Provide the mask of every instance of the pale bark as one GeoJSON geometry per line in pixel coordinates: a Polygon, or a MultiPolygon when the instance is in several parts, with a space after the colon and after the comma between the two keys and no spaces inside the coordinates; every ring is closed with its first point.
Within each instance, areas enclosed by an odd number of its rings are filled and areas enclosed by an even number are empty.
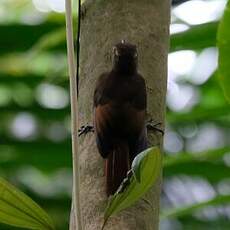
{"type": "MultiPolygon", "coordinates": [[[[153,119],[156,123],[161,122],[164,128],[165,101],[167,74],[167,57],[169,38],[168,28],[169,28],[170,0],[100,0],[88,1],[86,0],[84,14],[81,24],[81,32],[80,76],[79,109],[80,125],[92,124],[93,118],[92,106],[93,100],[93,94],[95,83],[100,74],[111,69],[111,52],[113,45],[123,39],[128,41],[137,45],[139,56],[139,71],[146,80],[148,98],[147,119],[153,119]]],[[[85,230],[95,230],[101,228],[107,200],[105,193],[104,162],[96,150],[95,137],[93,133],[89,133],[80,137],[80,178],[81,176],[80,195],[83,226],[85,230]]],[[[152,205],[152,207],[146,202],[142,200],[132,207],[111,218],[106,226],[105,230],[121,230],[125,229],[129,230],[157,230],[159,222],[159,210],[161,183],[161,175],[157,183],[145,197],[152,205]]],[[[158,132],[150,131],[148,134],[150,145],[162,146],[162,135],[158,132]]]]}

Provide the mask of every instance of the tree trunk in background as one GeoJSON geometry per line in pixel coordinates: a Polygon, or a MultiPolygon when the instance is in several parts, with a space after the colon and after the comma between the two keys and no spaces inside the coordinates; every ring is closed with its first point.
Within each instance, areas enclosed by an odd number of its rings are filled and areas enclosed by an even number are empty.
{"type": "MultiPolygon", "coordinates": [[[[170,0],[100,0],[88,1],[86,0],[84,4],[84,14],[81,23],[80,72],[79,111],[80,125],[92,124],[93,120],[93,93],[96,81],[100,74],[111,69],[112,65],[111,55],[113,45],[124,39],[137,45],[139,56],[139,71],[146,80],[148,98],[147,119],[153,119],[156,123],[161,122],[164,128],[165,100],[167,76],[167,58],[169,38],[170,0]]],[[[104,161],[97,151],[94,133],[89,133],[80,137],[80,169],[81,179],[80,194],[83,225],[85,230],[92,230],[100,229],[102,225],[104,212],[107,200],[105,193],[104,161]]],[[[105,229],[122,230],[157,230],[159,222],[159,210],[161,183],[161,177],[159,177],[157,183],[146,196],[152,206],[142,200],[132,207],[111,218],[108,222],[105,229]]],[[[162,146],[162,136],[159,132],[149,131],[148,136],[150,145],[162,146]]]]}

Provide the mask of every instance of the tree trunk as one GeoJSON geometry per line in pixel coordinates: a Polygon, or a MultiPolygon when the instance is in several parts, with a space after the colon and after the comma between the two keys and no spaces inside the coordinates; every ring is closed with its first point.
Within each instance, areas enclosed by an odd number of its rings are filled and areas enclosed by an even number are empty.
{"type": "MultiPolygon", "coordinates": [[[[147,90],[147,120],[151,119],[157,123],[160,122],[163,129],[164,125],[165,102],[167,75],[167,58],[169,38],[168,28],[169,28],[170,0],[101,0],[87,1],[84,4],[82,22],[81,20],[80,59],[80,76],[79,109],[80,125],[92,124],[93,118],[92,106],[95,83],[100,74],[111,69],[112,65],[111,55],[113,46],[123,39],[137,45],[139,57],[139,71],[146,80],[147,90]]],[[[94,133],[89,133],[80,137],[80,174],[81,180],[80,195],[83,224],[85,230],[95,230],[101,228],[103,221],[103,216],[107,201],[105,193],[104,161],[97,151],[94,133]]],[[[121,230],[125,229],[136,230],[157,230],[159,222],[159,210],[161,183],[161,175],[157,183],[145,197],[152,205],[142,200],[132,207],[111,218],[108,222],[105,229],[121,230]]],[[[150,145],[157,145],[161,147],[162,143],[162,137],[161,133],[154,131],[148,131],[148,136],[150,145]]]]}

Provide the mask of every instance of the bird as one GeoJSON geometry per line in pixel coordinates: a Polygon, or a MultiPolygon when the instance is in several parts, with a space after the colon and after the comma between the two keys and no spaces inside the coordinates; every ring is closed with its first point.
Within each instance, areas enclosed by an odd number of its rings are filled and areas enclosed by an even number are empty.
{"type": "Polygon", "coordinates": [[[145,124],[146,108],[147,101],[145,80],[138,72],[138,55],[136,45],[130,43],[123,40],[113,47],[113,64],[110,71],[102,73],[97,80],[94,92],[93,106],[94,114],[94,125],[97,147],[100,154],[105,160],[106,195],[108,196],[113,195],[117,190],[130,169],[133,160],[139,153],[147,148],[147,132],[145,124]]]}

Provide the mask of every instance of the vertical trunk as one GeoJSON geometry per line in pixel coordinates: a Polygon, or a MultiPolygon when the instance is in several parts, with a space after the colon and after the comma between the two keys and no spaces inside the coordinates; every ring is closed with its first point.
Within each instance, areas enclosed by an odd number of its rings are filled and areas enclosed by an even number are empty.
{"type": "MultiPolygon", "coordinates": [[[[148,99],[147,119],[151,119],[157,122],[161,122],[163,128],[164,124],[167,65],[167,58],[169,35],[168,30],[169,24],[170,4],[170,0],[100,0],[97,1],[85,0],[81,28],[80,78],[79,105],[79,109],[80,125],[92,124],[93,116],[92,107],[94,86],[98,76],[103,72],[111,69],[111,52],[113,45],[123,39],[128,41],[137,45],[139,56],[139,71],[146,79],[148,99]]],[[[80,161],[81,187],[80,185],[81,206],[84,229],[89,230],[100,229],[107,200],[105,193],[104,166],[104,161],[97,152],[94,134],[89,133],[80,137],[80,161]]],[[[120,214],[110,219],[105,229],[156,230],[158,229],[159,208],[161,183],[161,178],[159,178],[157,183],[146,196],[152,206],[142,200],[138,202],[135,206],[124,211],[120,214]]],[[[150,145],[162,145],[162,138],[161,134],[150,130],[148,134],[150,145]]]]}

